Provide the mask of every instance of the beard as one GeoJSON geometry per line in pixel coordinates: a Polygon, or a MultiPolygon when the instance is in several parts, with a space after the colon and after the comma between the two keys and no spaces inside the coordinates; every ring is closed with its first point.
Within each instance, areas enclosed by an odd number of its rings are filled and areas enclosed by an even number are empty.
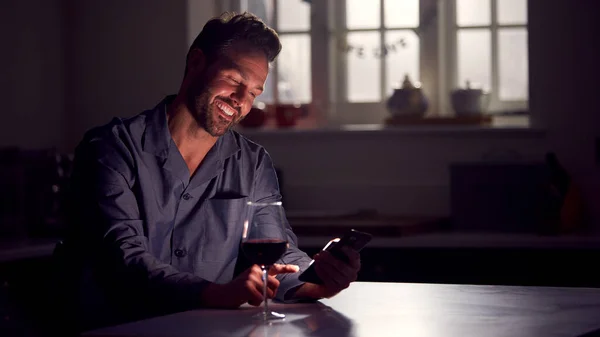
{"type": "MultiPolygon", "coordinates": [[[[188,107],[199,127],[203,129],[213,137],[219,137],[223,135],[243,119],[240,108],[234,108],[236,112],[230,121],[221,117],[220,109],[210,100],[213,96],[207,86],[192,86],[188,94],[190,102],[188,102],[188,107]]],[[[216,98],[224,102],[233,108],[234,106],[233,102],[228,97],[217,96],[216,98]]]]}

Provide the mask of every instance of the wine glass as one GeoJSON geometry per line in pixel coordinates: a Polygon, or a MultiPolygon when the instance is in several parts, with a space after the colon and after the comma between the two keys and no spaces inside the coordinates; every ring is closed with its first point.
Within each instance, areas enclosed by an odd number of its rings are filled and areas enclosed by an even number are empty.
{"type": "Polygon", "coordinates": [[[242,250],[251,263],[259,265],[262,271],[264,305],[262,313],[256,316],[266,321],[266,320],[285,319],[285,315],[278,313],[269,311],[268,307],[267,290],[267,281],[269,268],[284,254],[287,249],[288,243],[284,227],[285,221],[283,207],[281,202],[259,203],[261,202],[248,202],[246,216],[244,223],[242,242],[242,250]]]}

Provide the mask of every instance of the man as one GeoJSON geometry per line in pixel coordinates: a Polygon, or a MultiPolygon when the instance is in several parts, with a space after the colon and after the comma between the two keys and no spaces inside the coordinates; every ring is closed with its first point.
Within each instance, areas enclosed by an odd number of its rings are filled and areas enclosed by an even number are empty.
{"type": "MultiPolygon", "coordinates": [[[[230,129],[248,114],[255,98],[261,93],[268,74],[269,63],[274,61],[281,48],[277,34],[254,15],[246,14],[225,14],[208,22],[190,47],[183,81],[177,95],[167,97],[154,108],[128,119],[114,119],[111,123],[88,131],[76,150],[71,190],[71,227],[66,242],[71,260],[83,272],[78,276],[82,280],[74,307],[83,329],[161,314],[203,307],[235,308],[245,303],[260,305],[263,299],[260,267],[245,265],[240,246],[244,205],[248,201],[273,202],[281,199],[275,171],[268,153],[261,147],[230,129]]],[[[360,265],[358,252],[346,250],[349,262],[342,262],[324,251],[315,257],[315,268],[324,285],[299,282],[298,275],[309,266],[311,259],[297,248],[297,240],[289,225],[285,223],[290,247],[278,263],[272,267],[268,279],[268,297],[287,302],[318,299],[335,295],[356,279],[360,265]]]]}

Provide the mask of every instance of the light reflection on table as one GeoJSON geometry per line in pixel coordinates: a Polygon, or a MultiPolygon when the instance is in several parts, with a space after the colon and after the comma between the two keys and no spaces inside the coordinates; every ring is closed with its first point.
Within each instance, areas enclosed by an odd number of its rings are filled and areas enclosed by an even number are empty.
{"type": "Polygon", "coordinates": [[[252,316],[260,311],[260,307],[245,306],[235,310],[195,310],[93,331],[84,335],[97,337],[118,336],[182,337],[223,336],[264,337],[325,336],[345,337],[382,336],[446,336],[493,336],[527,337],[534,336],[557,337],[578,337],[593,331],[600,331],[600,289],[580,288],[522,287],[459,285],[385,283],[367,283],[357,282],[334,298],[323,300],[317,303],[289,304],[271,303],[270,308],[285,314],[287,319],[266,324],[255,320],[252,316]]]}

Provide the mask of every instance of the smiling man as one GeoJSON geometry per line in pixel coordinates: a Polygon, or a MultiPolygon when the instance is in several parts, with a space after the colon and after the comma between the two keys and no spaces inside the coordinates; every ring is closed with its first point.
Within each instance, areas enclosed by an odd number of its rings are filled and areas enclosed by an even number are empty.
{"type": "MultiPolygon", "coordinates": [[[[254,100],[263,90],[270,64],[277,56],[281,48],[277,34],[252,14],[226,14],[207,22],[188,52],[184,78],[177,95],[166,97],[152,109],[126,119],[116,118],[108,124],[89,130],[76,150],[70,197],[70,230],[65,242],[70,272],[76,271],[77,285],[71,286],[72,313],[79,322],[79,330],[161,314],[204,307],[235,308],[245,303],[258,306],[263,300],[260,267],[246,263],[240,250],[245,202],[272,202],[281,200],[276,174],[270,157],[265,149],[230,129],[250,112],[254,100]]],[[[267,296],[285,301],[331,297],[355,281],[360,265],[358,252],[346,251],[350,262],[343,262],[324,252],[316,258],[315,267],[324,284],[304,283],[298,280],[299,271],[307,268],[311,259],[297,248],[297,240],[290,226],[285,223],[290,248],[270,271],[267,296]]]]}

